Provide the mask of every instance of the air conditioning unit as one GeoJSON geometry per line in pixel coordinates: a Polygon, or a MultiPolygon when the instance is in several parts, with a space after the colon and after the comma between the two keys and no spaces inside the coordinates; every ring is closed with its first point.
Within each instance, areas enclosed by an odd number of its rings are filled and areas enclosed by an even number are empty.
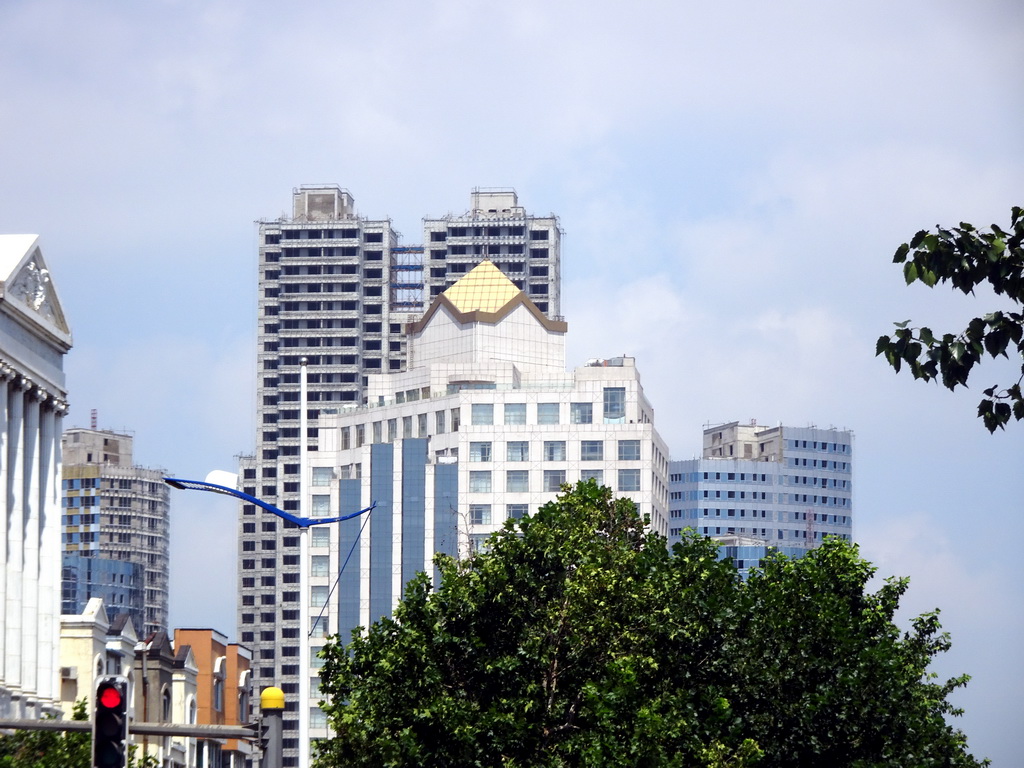
{"type": "Polygon", "coordinates": [[[67,680],[77,680],[78,674],[77,667],[72,666],[70,667],[60,667],[60,675],[62,679],[67,680]]]}

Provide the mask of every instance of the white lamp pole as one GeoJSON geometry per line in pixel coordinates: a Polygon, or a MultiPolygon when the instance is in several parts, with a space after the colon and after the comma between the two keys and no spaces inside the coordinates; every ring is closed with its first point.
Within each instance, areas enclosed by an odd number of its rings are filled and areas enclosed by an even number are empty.
{"type": "Polygon", "coordinates": [[[307,395],[307,359],[302,357],[300,372],[300,496],[298,514],[292,514],[238,489],[238,478],[236,474],[219,470],[209,473],[205,481],[166,477],[163,481],[172,487],[183,490],[200,490],[230,496],[261,508],[298,527],[300,548],[299,573],[300,606],[299,611],[299,666],[300,674],[298,684],[299,703],[298,714],[299,768],[309,768],[310,762],[310,629],[310,581],[309,526],[339,523],[372,511],[376,506],[376,501],[367,507],[345,515],[311,518],[302,514],[307,506],[310,475],[308,464],[307,395]]]}
{"type": "MultiPolygon", "coordinates": [[[[300,647],[299,652],[299,674],[298,689],[299,695],[298,740],[299,745],[298,768],[309,768],[311,747],[309,730],[310,722],[310,658],[309,641],[310,627],[309,550],[309,526],[301,526],[299,530],[300,555],[299,564],[300,568],[299,585],[300,589],[299,628],[300,647]]],[[[299,517],[306,517],[307,498],[309,482],[307,422],[307,361],[304,356],[300,362],[300,445],[299,450],[300,487],[299,517]]]]}

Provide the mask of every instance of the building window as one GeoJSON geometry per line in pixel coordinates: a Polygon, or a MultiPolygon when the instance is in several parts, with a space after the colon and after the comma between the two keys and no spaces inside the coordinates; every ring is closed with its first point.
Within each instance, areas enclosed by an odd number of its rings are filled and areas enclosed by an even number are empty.
{"type": "Polygon", "coordinates": [[[493,404],[489,403],[474,403],[471,407],[471,421],[472,425],[493,425],[493,404]]]}
{"type": "Polygon", "coordinates": [[[504,423],[507,425],[526,425],[526,403],[506,403],[504,406],[504,423]]]}
{"type": "Polygon", "coordinates": [[[310,606],[319,608],[325,606],[329,595],[329,586],[312,586],[310,589],[310,606]]]}
{"type": "Polygon", "coordinates": [[[580,461],[603,461],[603,441],[593,441],[583,440],[580,445],[580,461]]]}
{"type": "Polygon", "coordinates": [[[606,387],[603,391],[603,411],[604,423],[624,423],[625,419],[625,387],[606,387]]]}
{"type": "Polygon", "coordinates": [[[521,519],[527,515],[529,511],[528,504],[510,504],[506,506],[507,517],[513,519],[521,519]]]}
{"type": "Polygon", "coordinates": [[[428,429],[428,414],[422,413],[418,414],[417,421],[418,437],[427,437],[428,429]]]}
{"type": "Polygon", "coordinates": [[[618,440],[618,459],[621,461],[635,461],[640,460],[641,456],[640,445],[640,440],[618,440]]]}
{"type": "Polygon", "coordinates": [[[312,497],[311,516],[316,517],[325,517],[330,515],[330,495],[324,494],[314,494],[312,497]]]}
{"type": "Polygon", "coordinates": [[[458,432],[460,427],[461,419],[461,412],[459,408],[452,408],[450,414],[451,412],[451,432],[458,432]]]}
{"type": "Polygon", "coordinates": [[[311,575],[325,577],[329,575],[329,556],[325,555],[313,555],[311,558],[311,575]]]}
{"type": "Polygon", "coordinates": [[[529,461],[529,441],[511,441],[507,443],[507,461],[529,461]]]}
{"type": "Polygon", "coordinates": [[[333,475],[333,470],[329,467],[312,467],[312,486],[317,487],[321,487],[330,486],[333,475]]]}
{"type": "Polygon", "coordinates": [[[488,504],[471,504],[469,508],[471,525],[487,525],[491,523],[491,506],[488,504]]]}
{"type": "Polygon", "coordinates": [[[529,492],[529,474],[528,470],[508,470],[506,473],[506,492],[529,492]]]}
{"type": "Polygon", "coordinates": [[[586,403],[570,403],[570,424],[591,424],[593,421],[593,404],[588,402],[586,403]]]}
{"type": "Polygon", "coordinates": [[[564,470],[544,470],[543,475],[543,490],[547,492],[557,492],[566,481],[566,474],[564,470]]]}
{"type": "Polygon", "coordinates": [[[491,492],[491,471],[471,471],[469,474],[469,491],[479,493],[487,493],[491,492]]]}
{"type": "Polygon", "coordinates": [[[560,403],[538,403],[537,408],[537,423],[543,425],[560,424],[560,403]]]}
{"type": "Polygon", "coordinates": [[[544,441],[543,448],[544,451],[543,456],[545,461],[566,461],[566,445],[565,441],[544,441]]]}
{"type": "Polygon", "coordinates": [[[435,414],[435,433],[440,435],[445,433],[445,411],[437,411],[435,414]]]}
{"type": "Polygon", "coordinates": [[[328,528],[323,526],[315,526],[311,528],[311,546],[316,547],[327,547],[330,543],[330,532],[328,528]]]}
{"type": "Polygon", "coordinates": [[[491,442],[470,442],[470,462],[490,462],[492,458],[491,450],[492,446],[491,442]]]}
{"type": "Polygon", "coordinates": [[[585,482],[592,479],[599,485],[604,485],[603,474],[603,470],[599,469],[582,469],[580,472],[580,480],[585,482]]]}
{"type": "Polygon", "coordinates": [[[640,469],[620,469],[618,472],[618,491],[640,491],[640,469]]]}

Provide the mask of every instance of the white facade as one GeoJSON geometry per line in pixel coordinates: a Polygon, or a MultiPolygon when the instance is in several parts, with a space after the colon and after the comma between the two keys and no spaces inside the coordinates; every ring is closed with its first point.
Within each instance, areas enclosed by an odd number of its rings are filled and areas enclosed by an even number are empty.
{"type": "MultiPolygon", "coordinates": [[[[635,501],[655,531],[668,534],[668,451],[653,425],[653,409],[645,397],[633,358],[596,360],[569,372],[564,367],[565,324],[550,320],[487,261],[438,298],[422,320],[407,328],[411,368],[400,373],[370,377],[367,387],[369,404],[319,416],[319,450],[309,453],[310,473],[307,508],[312,516],[341,514],[378,502],[367,521],[360,518],[312,531],[310,599],[313,659],[325,633],[343,635],[390,613],[409,578],[417,571],[431,572],[434,552],[465,556],[511,518],[531,513],[556,497],[562,485],[590,478],[635,501]],[[330,603],[327,597],[345,560],[349,561],[330,603]]],[[[312,737],[327,735],[313,720],[312,737]]]]}
{"type": "Polygon", "coordinates": [[[124,615],[113,629],[101,598],[90,598],[81,614],[68,614],[61,616],[60,654],[61,704],[66,718],[70,718],[75,704],[81,700],[87,701],[87,712],[93,711],[93,697],[97,680],[106,675],[122,675],[134,685],[135,648],[138,638],[130,619],[124,615]]]}
{"type": "Polygon", "coordinates": [[[0,533],[0,717],[34,717],[59,712],[58,664],[60,621],[60,505],[59,494],[61,421],[67,409],[63,358],[71,346],[71,336],[36,235],[0,235],[0,476],[0,508],[4,514],[0,533]]]}

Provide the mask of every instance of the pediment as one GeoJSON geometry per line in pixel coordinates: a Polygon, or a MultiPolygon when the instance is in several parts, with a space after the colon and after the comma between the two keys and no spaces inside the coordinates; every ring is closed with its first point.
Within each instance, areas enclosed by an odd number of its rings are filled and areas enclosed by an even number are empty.
{"type": "Polygon", "coordinates": [[[3,281],[3,299],[11,309],[16,309],[25,319],[38,325],[69,345],[71,341],[71,334],[53,281],[36,236],[0,236],[0,275],[3,281]]]}

